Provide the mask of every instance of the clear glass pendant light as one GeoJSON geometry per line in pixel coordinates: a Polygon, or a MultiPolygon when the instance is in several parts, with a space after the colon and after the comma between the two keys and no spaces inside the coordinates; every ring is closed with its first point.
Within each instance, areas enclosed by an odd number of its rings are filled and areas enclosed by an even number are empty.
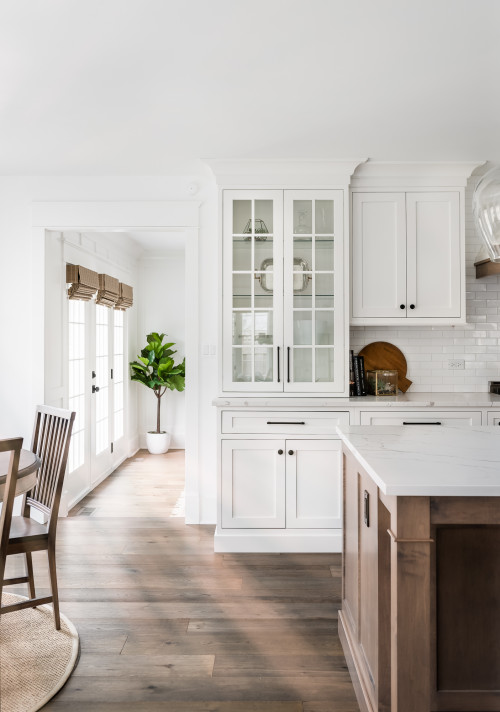
{"type": "Polygon", "coordinates": [[[496,262],[500,262],[500,167],[497,166],[484,175],[478,183],[473,196],[473,212],[477,232],[483,239],[488,251],[491,261],[496,262]]]}

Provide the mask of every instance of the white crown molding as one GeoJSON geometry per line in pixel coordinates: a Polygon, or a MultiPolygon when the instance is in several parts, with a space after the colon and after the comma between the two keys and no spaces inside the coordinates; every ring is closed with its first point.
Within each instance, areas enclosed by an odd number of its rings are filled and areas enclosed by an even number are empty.
{"type": "Polygon", "coordinates": [[[290,187],[348,185],[355,168],[366,159],[347,159],[341,160],[319,159],[274,159],[270,160],[252,159],[239,160],[229,159],[214,159],[205,161],[214,173],[217,183],[221,187],[247,187],[258,186],[262,188],[269,187],[290,187]]]}
{"type": "Polygon", "coordinates": [[[402,162],[377,161],[369,160],[357,167],[351,181],[351,188],[356,189],[375,188],[379,187],[386,189],[392,187],[396,189],[403,187],[408,188],[455,187],[465,187],[468,179],[476,168],[484,165],[485,161],[476,161],[450,162],[442,161],[402,162]]]}

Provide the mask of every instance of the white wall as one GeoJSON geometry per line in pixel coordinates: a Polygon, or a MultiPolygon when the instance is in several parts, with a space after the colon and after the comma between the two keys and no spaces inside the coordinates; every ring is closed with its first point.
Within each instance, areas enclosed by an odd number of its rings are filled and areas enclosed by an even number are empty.
{"type": "MultiPolygon", "coordinates": [[[[146,335],[154,331],[167,334],[165,341],[175,342],[177,353],[173,356],[176,363],[185,357],[185,258],[184,253],[173,252],[165,256],[148,258],[147,254],[139,263],[138,306],[137,355],[146,343],[146,335]]],[[[161,428],[171,433],[171,448],[185,448],[185,393],[167,390],[161,401],[161,428]]],[[[134,384],[137,390],[139,405],[139,441],[141,447],[146,447],[145,433],[156,428],[156,415],[157,399],[151,391],[140,384],[134,384]]]]}
{"type": "MultiPolygon", "coordinates": [[[[199,288],[200,292],[200,337],[210,344],[217,344],[217,291],[218,287],[216,193],[213,181],[204,174],[159,177],[56,177],[0,177],[0,437],[23,435],[30,442],[34,409],[40,390],[37,361],[43,348],[43,326],[32,316],[42,295],[34,295],[31,286],[32,271],[44,270],[39,257],[41,246],[32,242],[31,204],[36,201],[141,201],[190,200],[205,201],[200,210],[199,288]],[[187,186],[198,183],[199,191],[193,196],[187,186]]],[[[217,394],[217,375],[216,356],[200,356],[199,421],[199,446],[200,458],[199,487],[201,494],[199,519],[203,522],[215,522],[216,479],[215,410],[210,403],[217,394]]]]}
{"type": "Polygon", "coordinates": [[[466,308],[467,320],[466,325],[426,327],[351,327],[351,347],[356,353],[365,345],[374,341],[383,340],[394,344],[402,350],[408,363],[408,376],[413,382],[411,392],[483,392],[488,390],[488,380],[500,380],[500,276],[492,276],[476,280],[474,265],[481,243],[475,232],[472,214],[472,197],[477,178],[473,177],[469,182],[465,195],[465,232],[466,236],[467,300],[466,308]],[[448,359],[464,359],[465,370],[448,370],[448,359]]]}

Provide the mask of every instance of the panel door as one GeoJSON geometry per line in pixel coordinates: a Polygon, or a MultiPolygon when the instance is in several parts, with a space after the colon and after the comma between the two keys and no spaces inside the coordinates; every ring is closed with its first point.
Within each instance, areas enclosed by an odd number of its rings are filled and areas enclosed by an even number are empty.
{"type": "Polygon", "coordinates": [[[282,363],[283,330],[282,321],[283,299],[283,206],[283,192],[279,190],[246,191],[242,190],[226,190],[223,196],[223,391],[283,392],[282,363]]]}
{"type": "Polygon", "coordinates": [[[407,299],[408,305],[407,316],[411,318],[426,317],[461,317],[461,290],[460,275],[461,253],[459,221],[459,192],[406,193],[407,215],[407,299]]]}
{"type": "Polygon", "coordinates": [[[405,193],[353,193],[352,202],[352,318],[400,318],[406,316],[407,307],[406,290],[406,230],[405,193]]]}
{"type": "Polygon", "coordinates": [[[285,392],[344,392],[346,387],[343,276],[344,266],[343,243],[343,190],[286,190],[284,206],[284,302],[285,392]]]}
{"type": "Polygon", "coordinates": [[[285,528],[285,440],[245,440],[222,440],[221,509],[222,528],[285,528]]]}
{"type": "Polygon", "coordinates": [[[286,440],[286,518],[287,528],[340,528],[342,524],[342,450],[340,441],[330,440],[286,440]]]}

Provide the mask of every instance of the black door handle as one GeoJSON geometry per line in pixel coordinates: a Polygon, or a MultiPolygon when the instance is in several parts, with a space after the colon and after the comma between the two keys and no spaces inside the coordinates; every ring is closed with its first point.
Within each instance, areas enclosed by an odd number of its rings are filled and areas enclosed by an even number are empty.
{"type": "Polygon", "coordinates": [[[287,381],[289,384],[290,380],[290,347],[287,347],[287,381]]]}
{"type": "Polygon", "coordinates": [[[277,381],[279,384],[280,380],[280,348],[278,345],[277,350],[277,381]]]}
{"type": "Polygon", "coordinates": [[[98,386],[92,385],[92,393],[96,393],[100,390],[98,386]]]}

